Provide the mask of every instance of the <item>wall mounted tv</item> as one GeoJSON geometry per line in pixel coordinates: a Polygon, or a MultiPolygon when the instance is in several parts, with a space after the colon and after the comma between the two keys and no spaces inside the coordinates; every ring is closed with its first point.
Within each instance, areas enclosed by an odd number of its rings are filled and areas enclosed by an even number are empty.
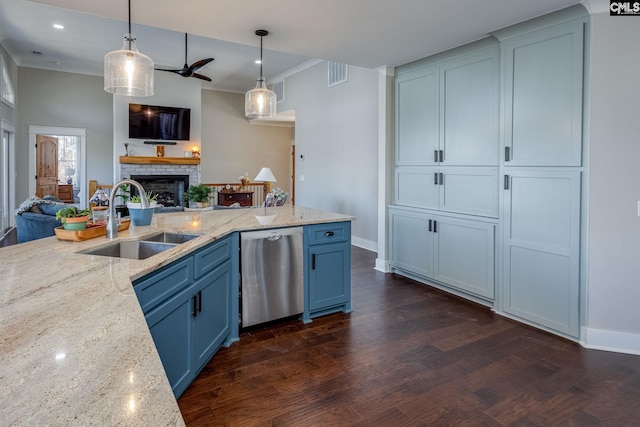
{"type": "Polygon", "coordinates": [[[163,140],[190,140],[190,108],[181,108],[158,106],[135,104],[129,104],[129,138],[138,139],[163,140]]]}

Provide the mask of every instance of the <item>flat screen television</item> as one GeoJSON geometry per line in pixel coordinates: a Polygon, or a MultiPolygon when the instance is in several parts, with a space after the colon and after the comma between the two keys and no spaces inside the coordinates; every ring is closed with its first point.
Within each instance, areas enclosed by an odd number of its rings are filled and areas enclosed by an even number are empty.
{"type": "Polygon", "coordinates": [[[190,140],[190,108],[182,108],[134,104],[129,104],[129,138],[138,139],[161,140],[190,140]]]}

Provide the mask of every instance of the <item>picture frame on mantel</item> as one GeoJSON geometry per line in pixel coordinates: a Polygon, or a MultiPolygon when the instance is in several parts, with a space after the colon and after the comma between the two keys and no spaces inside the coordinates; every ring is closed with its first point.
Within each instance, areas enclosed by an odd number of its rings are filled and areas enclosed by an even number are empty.
{"type": "Polygon", "coordinates": [[[5,61],[4,55],[0,55],[0,101],[6,105],[13,109],[15,108],[15,93],[14,88],[8,68],[8,67],[5,61]]]}

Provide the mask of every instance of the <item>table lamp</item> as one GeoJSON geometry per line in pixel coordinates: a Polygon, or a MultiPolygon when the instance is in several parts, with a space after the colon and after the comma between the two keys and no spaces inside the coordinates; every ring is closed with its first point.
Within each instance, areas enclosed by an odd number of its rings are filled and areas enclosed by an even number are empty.
{"type": "Polygon", "coordinates": [[[271,170],[267,167],[263,167],[259,172],[255,178],[254,181],[262,181],[263,183],[263,199],[266,195],[267,191],[267,182],[277,182],[277,181],[271,170]]]}

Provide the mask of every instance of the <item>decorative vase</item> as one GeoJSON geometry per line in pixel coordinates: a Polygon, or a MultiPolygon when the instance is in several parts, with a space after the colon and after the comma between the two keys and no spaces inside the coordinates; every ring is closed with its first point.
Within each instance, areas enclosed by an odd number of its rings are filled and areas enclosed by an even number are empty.
{"type": "Polygon", "coordinates": [[[129,214],[131,221],[134,226],[147,226],[151,224],[152,219],[154,211],[154,208],[149,208],[141,209],[128,207],[129,209],[129,214]]]}
{"type": "Polygon", "coordinates": [[[65,218],[63,225],[64,230],[70,230],[74,231],[81,230],[85,230],[89,219],[88,215],[80,217],[73,217],[65,218]]]}

